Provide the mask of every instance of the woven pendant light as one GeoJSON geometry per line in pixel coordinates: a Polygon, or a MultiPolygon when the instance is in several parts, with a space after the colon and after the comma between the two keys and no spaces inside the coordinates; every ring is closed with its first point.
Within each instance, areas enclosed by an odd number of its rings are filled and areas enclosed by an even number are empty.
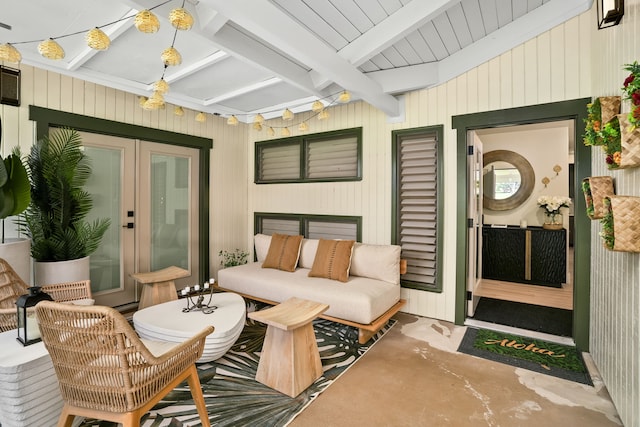
{"type": "Polygon", "coordinates": [[[338,101],[342,103],[346,103],[350,101],[351,97],[350,93],[349,92],[345,90],[339,95],[338,100],[338,101]]]}
{"type": "Polygon", "coordinates": [[[164,78],[159,79],[161,80],[156,81],[153,85],[153,90],[157,92],[159,92],[163,94],[169,91],[169,85],[164,79],[164,78]]]}
{"type": "Polygon", "coordinates": [[[158,92],[154,92],[150,98],[144,103],[143,108],[147,110],[156,110],[161,108],[164,107],[165,103],[164,98],[161,93],[158,92]]]}
{"type": "Polygon", "coordinates": [[[43,41],[38,45],[38,51],[43,57],[54,60],[59,60],[64,58],[65,54],[63,49],[57,42],[50,38],[43,41]]]}
{"type": "Polygon", "coordinates": [[[298,127],[299,131],[303,132],[308,131],[308,124],[305,122],[301,122],[298,127]]]}
{"type": "Polygon", "coordinates": [[[282,115],[282,119],[285,120],[291,120],[294,118],[294,114],[291,110],[287,108],[283,113],[282,115]]]}
{"type": "Polygon", "coordinates": [[[181,64],[182,60],[180,53],[173,47],[169,47],[164,50],[161,55],[161,58],[165,65],[170,66],[176,66],[181,64]]]}
{"type": "Polygon", "coordinates": [[[93,49],[98,50],[106,50],[110,45],[110,38],[100,29],[96,27],[87,32],[85,38],[88,46],[93,49]]]}
{"type": "Polygon", "coordinates": [[[184,109],[180,106],[176,106],[174,109],[174,114],[177,116],[184,116],[184,109]]]}
{"type": "Polygon", "coordinates": [[[254,123],[260,124],[264,123],[264,118],[259,112],[254,118],[254,123]]]}
{"type": "Polygon", "coordinates": [[[139,99],[139,105],[144,108],[144,106],[148,99],[148,97],[144,96],[140,96],[139,99]]]}
{"type": "Polygon", "coordinates": [[[311,108],[313,112],[318,112],[323,110],[324,109],[324,105],[321,101],[317,100],[312,104],[311,108]]]}
{"type": "Polygon", "coordinates": [[[144,33],[156,33],[160,27],[160,23],[158,19],[151,11],[147,10],[142,10],[135,16],[134,23],[135,27],[140,31],[144,33]]]}
{"type": "Polygon", "coordinates": [[[267,131],[269,136],[275,136],[275,130],[271,127],[269,127],[267,131]]]}
{"type": "Polygon", "coordinates": [[[198,122],[202,123],[206,121],[206,117],[204,113],[203,112],[199,112],[195,117],[195,120],[198,122]]]}
{"type": "Polygon", "coordinates": [[[281,131],[281,136],[287,137],[291,135],[291,133],[288,127],[283,127],[281,131]]]}
{"type": "Polygon", "coordinates": [[[227,123],[229,125],[234,126],[238,125],[239,122],[236,116],[234,115],[233,115],[228,118],[227,123]]]}
{"type": "Polygon", "coordinates": [[[19,51],[9,43],[5,43],[0,46],[0,61],[4,61],[14,63],[19,63],[22,59],[19,51]]]}
{"type": "Polygon", "coordinates": [[[253,125],[253,129],[257,131],[261,131],[262,129],[262,124],[260,123],[254,122],[253,125]]]}
{"type": "Polygon", "coordinates": [[[320,120],[324,120],[329,118],[329,114],[327,110],[325,109],[324,109],[319,113],[318,118],[320,120]]]}
{"type": "Polygon", "coordinates": [[[170,11],[169,19],[173,27],[179,30],[188,30],[192,27],[194,20],[192,16],[186,9],[182,8],[177,8],[170,11]]]}

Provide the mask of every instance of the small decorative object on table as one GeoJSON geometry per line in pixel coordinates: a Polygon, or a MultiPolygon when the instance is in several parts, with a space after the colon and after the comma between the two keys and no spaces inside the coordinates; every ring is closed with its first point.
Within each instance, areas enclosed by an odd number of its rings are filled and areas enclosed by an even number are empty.
{"type": "Polygon", "coordinates": [[[18,332],[17,340],[25,346],[33,344],[41,341],[40,331],[33,307],[38,303],[42,301],[51,301],[54,299],[48,294],[41,291],[41,287],[37,286],[28,287],[29,293],[21,296],[16,300],[18,332]]]}
{"type": "Polygon", "coordinates": [[[543,226],[544,229],[558,230],[563,228],[563,217],[560,208],[567,207],[571,204],[571,199],[563,196],[540,196],[537,201],[539,206],[544,209],[545,219],[543,226]]]}
{"type": "Polygon", "coordinates": [[[210,305],[212,299],[213,291],[212,286],[214,282],[214,279],[210,279],[202,285],[197,284],[192,288],[188,286],[182,289],[180,293],[183,296],[187,303],[186,307],[181,310],[184,312],[200,311],[206,314],[212,314],[218,307],[214,305],[210,305]],[[208,294],[208,300],[206,304],[204,304],[204,299],[208,294]],[[192,297],[197,297],[196,302],[193,301],[192,297]]]}

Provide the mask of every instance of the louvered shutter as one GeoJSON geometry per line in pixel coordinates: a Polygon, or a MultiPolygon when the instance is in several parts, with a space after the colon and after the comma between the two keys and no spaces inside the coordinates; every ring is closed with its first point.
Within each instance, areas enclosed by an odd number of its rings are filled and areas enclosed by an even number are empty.
{"type": "Polygon", "coordinates": [[[309,179],[357,177],[358,169],[358,140],[356,136],[330,140],[321,140],[308,143],[307,152],[307,178],[309,179]]]}
{"type": "Polygon", "coordinates": [[[261,233],[264,234],[271,235],[275,233],[281,234],[294,235],[299,235],[300,225],[300,221],[297,219],[284,219],[266,218],[261,219],[261,233]]]}
{"type": "Polygon", "coordinates": [[[437,146],[436,134],[404,139],[399,142],[398,158],[399,162],[398,193],[398,240],[402,248],[402,258],[407,260],[407,273],[401,278],[405,281],[414,282],[430,286],[436,286],[436,264],[437,248],[436,244],[437,214],[437,146]]]}
{"type": "Polygon", "coordinates": [[[294,179],[296,180],[301,178],[300,169],[300,144],[292,144],[268,146],[264,146],[260,148],[258,161],[259,169],[259,181],[273,181],[294,179]]]}
{"type": "Polygon", "coordinates": [[[308,223],[308,238],[315,239],[332,239],[353,240],[357,240],[358,222],[342,222],[322,221],[310,220],[308,223]]]}

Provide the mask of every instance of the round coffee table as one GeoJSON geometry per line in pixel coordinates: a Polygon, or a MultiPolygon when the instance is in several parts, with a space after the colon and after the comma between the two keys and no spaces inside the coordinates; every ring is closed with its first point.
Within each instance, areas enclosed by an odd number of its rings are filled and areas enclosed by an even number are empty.
{"type": "Polygon", "coordinates": [[[203,354],[197,363],[213,361],[221,357],[231,348],[238,338],[245,324],[246,306],[244,299],[237,294],[226,292],[222,293],[214,293],[210,305],[218,306],[212,314],[206,314],[200,311],[185,312],[181,310],[187,306],[184,298],[151,306],[135,312],[133,316],[134,328],[141,338],[152,340],[180,343],[194,335],[205,327],[210,325],[215,328],[214,332],[206,337],[203,354]]]}

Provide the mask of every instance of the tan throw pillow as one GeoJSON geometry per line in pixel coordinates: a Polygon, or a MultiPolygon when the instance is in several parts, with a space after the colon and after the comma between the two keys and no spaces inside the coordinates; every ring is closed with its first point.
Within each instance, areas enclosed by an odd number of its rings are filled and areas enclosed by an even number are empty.
{"type": "Polygon", "coordinates": [[[272,268],[290,272],[295,271],[298,261],[302,239],[302,235],[293,236],[274,233],[271,237],[271,240],[267,254],[261,268],[272,268]]]}
{"type": "Polygon", "coordinates": [[[348,281],[353,246],[355,242],[352,240],[328,240],[320,239],[318,243],[318,247],[312,268],[308,275],[311,277],[319,277],[346,282],[348,281]]]}

